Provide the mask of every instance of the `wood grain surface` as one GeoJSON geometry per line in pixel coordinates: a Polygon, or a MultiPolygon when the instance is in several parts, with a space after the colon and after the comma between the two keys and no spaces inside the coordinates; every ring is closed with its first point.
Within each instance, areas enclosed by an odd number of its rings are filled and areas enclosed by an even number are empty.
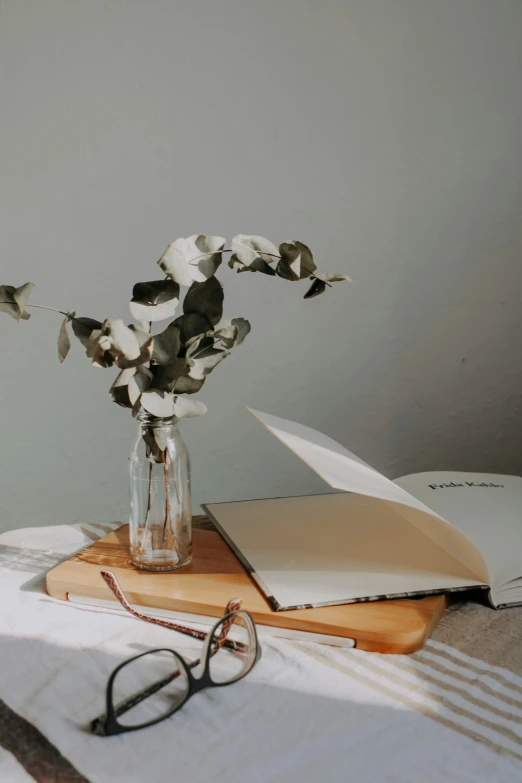
{"type": "Polygon", "coordinates": [[[193,540],[194,554],[192,564],[177,571],[160,573],[142,571],[131,564],[128,549],[128,526],[124,525],[47,573],[47,591],[54,598],[67,600],[69,593],[86,597],[109,599],[114,598],[100,574],[102,568],[113,570],[131,604],[219,617],[230,598],[242,597],[244,608],[251,612],[255,620],[261,624],[355,639],[357,648],[388,653],[410,653],[422,647],[446,606],[446,596],[432,596],[420,599],[402,599],[280,612],[274,612],[233,552],[205,517],[195,517],[194,522],[193,540]]]}

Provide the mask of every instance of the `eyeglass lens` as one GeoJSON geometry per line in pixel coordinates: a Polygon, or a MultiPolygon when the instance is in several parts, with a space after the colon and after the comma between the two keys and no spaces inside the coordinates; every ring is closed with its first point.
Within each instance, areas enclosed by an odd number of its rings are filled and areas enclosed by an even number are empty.
{"type": "Polygon", "coordinates": [[[225,684],[230,683],[245,675],[252,667],[255,659],[256,647],[256,640],[254,627],[252,621],[248,615],[240,611],[233,616],[232,624],[228,627],[230,621],[224,620],[215,628],[210,644],[209,674],[212,681],[217,684],[225,684]],[[228,640],[240,643],[235,651],[228,646],[218,646],[224,632],[228,640]]]}
{"type": "Polygon", "coordinates": [[[146,654],[130,661],[121,668],[116,675],[113,684],[112,699],[118,722],[125,727],[133,727],[161,719],[172,713],[186,698],[189,688],[188,676],[173,652],[169,650],[158,650],[146,654]],[[140,698],[149,691],[145,698],[140,698]]]}

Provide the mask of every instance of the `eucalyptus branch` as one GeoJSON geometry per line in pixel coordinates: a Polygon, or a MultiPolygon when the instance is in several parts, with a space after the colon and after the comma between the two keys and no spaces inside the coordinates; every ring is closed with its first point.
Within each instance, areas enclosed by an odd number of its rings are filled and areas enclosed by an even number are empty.
{"type": "Polygon", "coordinates": [[[320,295],[335,282],[347,279],[344,275],[319,273],[309,246],[297,240],[290,240],[277,245],[259,235],[238,234],[229,242],[218,236],[195,235],[173,241],[157,262],[166,279],[136,283],[132,291],[131,314],[142,326],[128,325],[121,319],[107,318],[102,322],[49,306],[27,304],[34,284],[26,283],[21,286],[0,285],[0,310],[17,320],[28,318],[26,307],[53,311],[64,317],[58,338],[58,357],[63,362],[71,349],[67,325],[72,321],[72,331],[85,348],[88,357],[96,367],[118,367],[120,372],[109,391],[116,403],[133,411],[134,416],[141,408],[155,418],[175,416],[179,418],[201,415],[207,408],[190,396],[200,391],[210,372],[238,346],[242,344],[250,331],[250,323],[244,318],[223,319],[224,286],[215,276],[225,253],[232,253],[232,266],[292,282],[308,279],[310,286],[305,295],[306,300],[320,295]],[[172,319],[163,331],[153,335],[154,323],[166,319],[172,319]],[[180,297],[182,287],[189,289],[180,297]],[[182,314],[178,313],[182,298],[182,314]]]}
{"type": "Polygon", "coordinates": [[[79,321],[76,317],[69,312],[62,311],[58,309],[47,306],[38,305],[34,304],[29,304],[25,306],[34,308],[43,309],[58,313],[66,317],[70,320],[79,321]]]}
{"type": "MultiPolygon", "coordinates": [[[[28,307],[40,309],[44,309],[50,311],[58,313],[64,316],[69,318],[69,320],[80,321],[70,313],[54,308],[48,306],[44,306],[35,304],[26,304],[26,308],[28,307]]],[[[10,302],[0,301],[0,304],[11,304],[10,302]]]]}
{"type": "Polygon", "coordinates": [[[258,235],[237,234],[230,242],[219,236],[195,235],[173,241],[157,262],[166,278],[135,283],[129,308],[136,323],[129,325],[121,318],[106,318],[103,322],[50,306],[27,304],[35,283],[27,282],[20,286],[0,285],[0,310],[17,321],[29,318],[26,307],[47,310],[62,315],[57,344],[59,362],[65,361],[71,346],[69,331],[74,333],[94,366],[104,368],[117,367],[120,371],[109,390],[113,401],[136,415],[142,411],[152,426],[143,425],[139,437],[144,440],[148,469],[143,475],[147,495],[146,506],[133,511],[133,522],[138,529],[131,547],[145,563],[167,562],[174,551],[177,566],[187,563],[189,519],[185,521],[184,493],[189,491],[176,453],[156,437],[152,422],[198,416],[206,413],[206,406],[192,396],[200,391],[211,372],[245,340],[251,329],[249,321],[243,317],[227,319],[223,315],[224,287],[215,276],[226,252],[232,255],[228,265],[242,272],[248,271],[295,283],[308,278],[309,287],[304,298],[314,298],[347,276],[319,272],[310,248],[300,241],[290,240],[277,245],[258,235]],[[156,322],[168,320],[163,330],[153,335],[156,322]]]}
{"type": "MultiPolygon", "coordinates": [[[[224,249],[220,250],[210,251],[190,259],[188,263],[193,264],[197,261],[209,256],[226,253],[230,253],[235,252],[231,249],[224,249]]],[[[269,256],[280,260],[282,256],[271,253],[263,251],[260,255],[265,256],[269,256]]]]}

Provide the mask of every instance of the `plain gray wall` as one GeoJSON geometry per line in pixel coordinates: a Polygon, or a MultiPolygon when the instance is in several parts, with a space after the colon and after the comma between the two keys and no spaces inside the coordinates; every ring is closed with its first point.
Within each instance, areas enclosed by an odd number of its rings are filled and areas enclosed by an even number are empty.
{"type": "MultiPolygon", "coordinates": [[[[315,300],[302,301],[305,286],[257,275],[236,275],[223,266],[227,314],[250,317],[254,329],[247,342],[211,376],[200,397],[210,406],[206,417],[182,425],[192,455],[194,502],[322,491],[323,484],[245,413],[245,405],[299,420],[332,435],[389,476],[438,468],[521,473],[522,125],[522,2],[511,0],[134,0],[4,0],[0,6],[0,108],[1,112],[0,241],[1,284],[38,283],[32,300],[95,317],[125,317],[133,282],[157,278],[155,262],[170,240],[192,234],[260,233],[277,242],[294,237],[311,245],[322,270],[348,273],[354,278],[315,300]]],[[[32,320],[18,324],[4,315],[1,321],[0,528],[125,518],[127,513],[127,456],[137,428],[128,413],[112,404],[107,393],[114,372],[92,369],[76,340],[64,366],[58,363],[55,344],[61,319],[52,313],[33,311],[32,320]]]]}

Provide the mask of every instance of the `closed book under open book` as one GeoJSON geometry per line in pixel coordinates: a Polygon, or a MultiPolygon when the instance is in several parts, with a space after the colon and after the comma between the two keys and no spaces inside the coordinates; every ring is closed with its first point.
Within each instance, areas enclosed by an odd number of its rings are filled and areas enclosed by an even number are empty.
{"type": "Polygon", "coordinates": [[[440,471],[410,475],[391,481],[332,439],[308,427],[267,414],[250,411],[263,425],[339,493],[298,497],[210,504],[203,507],[277,611],[483,588],[489,590],[490,603],[496,608],[522,604],[522,477],[440,471]]]}

